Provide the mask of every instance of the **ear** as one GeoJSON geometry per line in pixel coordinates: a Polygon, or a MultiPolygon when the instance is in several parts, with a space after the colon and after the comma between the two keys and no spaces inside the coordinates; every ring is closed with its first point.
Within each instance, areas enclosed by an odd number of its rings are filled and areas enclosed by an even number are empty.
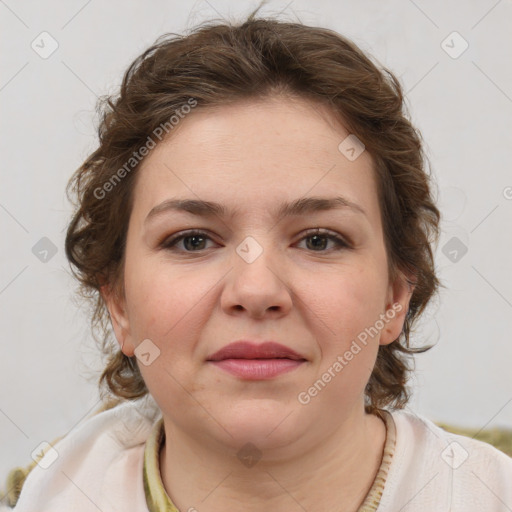
{"type": "Polygon", "coordinates": [[[124,297],[120,297],[119,294],[108,285],[103,285],[100,290],[102,297],[109,311],[112,326],[117,340],[123,353],[127,356],[133,357],[135,348],[131,334],[129,319],[127,314],[126,305],[124,297]]]}
{"type": "Polygon", "coordinates": [[[411,274],[406,274],[402,271],[398,271],[395,280],[389,286],[386,304],[386,311],[385,313],[387,321],[381,332],[379,345],[386,345],[391,343],[398,338],[402,330],[409,307],[410,300],[415,289],[415,285],[410,283],[415,281],[415,277],[411,274]]]}

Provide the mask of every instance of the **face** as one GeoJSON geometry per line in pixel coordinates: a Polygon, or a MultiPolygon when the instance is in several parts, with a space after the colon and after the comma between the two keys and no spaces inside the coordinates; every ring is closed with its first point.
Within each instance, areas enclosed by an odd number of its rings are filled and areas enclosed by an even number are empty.
{"type": "Polygon", "coordinates": [[[166,427],[216,446],[237,448],[249,441],[262,448],[277,448],[293,443],[307,447],[333,433],[343,421],[364,414],[364,390],[373,369],[379,345],[392,342],[401,331],[411,292],[401,281],[390,282],[372,159],[366,150],[354,160],[337,148],[350,133],[333,119],[325,108],[302,100],[281,98],[234,104],[211,110],[198,108],[182,121],[170,138],[159,144],[144,160],[138,173],[128,231],[124,275],[125,296],[119,301],[105,293],[117,339],[125,355],[137,355],[145,383],[161,409],[166,427]],[[213,363],[212,355],[239,339],[258,344],[271,340],[293,351],[298,358],[240,361],[240,354],[213,363]],[[179,200],[218,203],[224,210],[211,211],[199,203],[180,209],[168,201],[179,200]]]}

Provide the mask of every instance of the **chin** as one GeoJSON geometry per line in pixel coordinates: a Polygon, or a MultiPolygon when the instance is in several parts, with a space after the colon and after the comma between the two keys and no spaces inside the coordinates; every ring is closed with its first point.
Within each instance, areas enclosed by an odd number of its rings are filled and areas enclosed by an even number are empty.
{"type": "Polygon", "coordinates": [[[252,399],[228,408],[228,414],[218,416],[219,422],[232,436],[227,435],[225,431],[221,432],[226,442],[236,448],[251,443],[263,450],[285,446],[290,443],[294,436],[292,431],[295,431],[295,422],[291,420],[296,416],[281,403],[274,401],[252,399]]]}

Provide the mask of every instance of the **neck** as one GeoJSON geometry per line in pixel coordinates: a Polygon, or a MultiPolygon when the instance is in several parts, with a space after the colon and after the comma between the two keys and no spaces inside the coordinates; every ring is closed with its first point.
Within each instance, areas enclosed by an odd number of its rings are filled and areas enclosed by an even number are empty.
{"type": "Polygon", "coordinates": [[[385,424],[379,417],[362,412],[351,416],[315,446],[307,450],[294,443],[286,447],[286,456],[270,461],[263,458],[256,463],[243,464],[236,456],[226,455],[226,451],[210,450],[210,443],[201,442],[164,421],[166,436],[166,442],[160,453],[160,470],[165,489],[178,509],[186,511],[213,512],[224,510],[241,510],[255,512],[272,509],[276,512],[286,512],[303,510],[356,512],[364,500],[372,485],[381,463],[386,434],[385,424]]]}

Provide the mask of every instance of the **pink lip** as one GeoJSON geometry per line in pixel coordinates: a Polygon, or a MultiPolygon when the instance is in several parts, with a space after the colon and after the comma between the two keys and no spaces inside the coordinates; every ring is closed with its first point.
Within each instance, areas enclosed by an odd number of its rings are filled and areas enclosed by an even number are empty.
{"type": "Polygon", "coordinates": [[[280,344],[270,341],[259,344],[255,344],[247,341],[239,341],[230,344],[220,350],[209,356],[207,360],[219,368],[238,377],[249,380],[260,380],[272,378],[291,371],[299,366],[307,360],[291,349],[280,344]]]}

